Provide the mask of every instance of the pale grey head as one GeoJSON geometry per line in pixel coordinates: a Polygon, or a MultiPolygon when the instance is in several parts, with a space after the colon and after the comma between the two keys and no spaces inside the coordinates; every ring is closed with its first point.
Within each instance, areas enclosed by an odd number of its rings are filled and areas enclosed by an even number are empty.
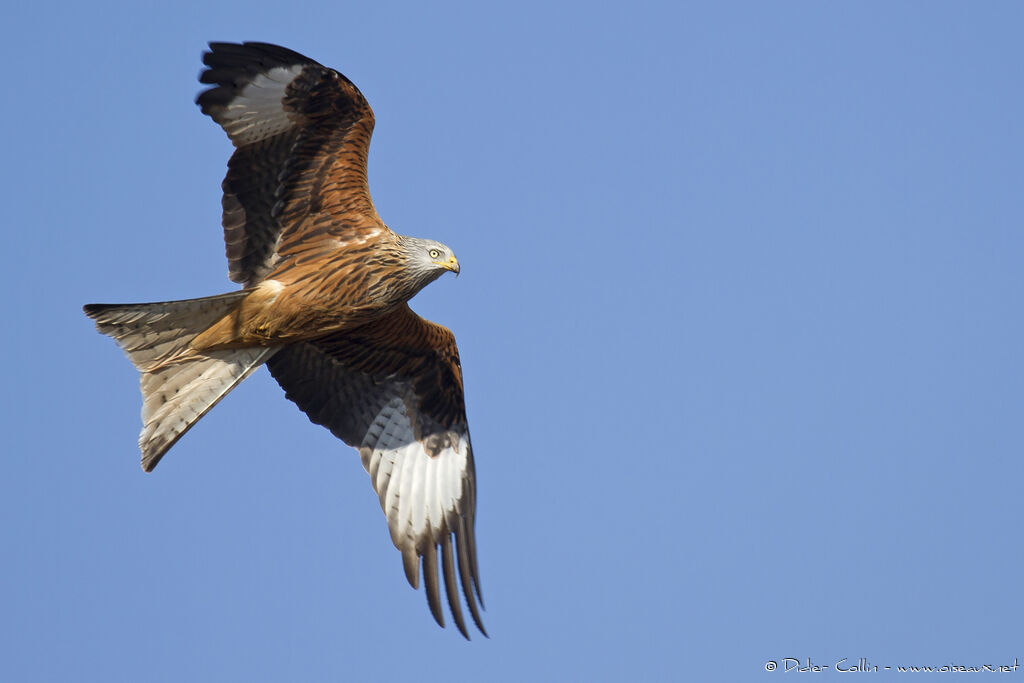
{"type": "Polygon", "coordinates": [[[403,236],[401,240],[402,250],[406,258],[406,272],[414,277],[417,284],[417,291],[447,272],[459,273],[460,269],[458,261],[450,248],[443,244],[434,240],[403,236]]]}
{"type": "Polygon", "coordinates": [[[451,271],[459,275],[459,261],[452,252],[451,248],[434,240],[426,240],[401,236],[398,241],[402,254],[406,259],[406,266],[403,273],[410,279],[406,282],[411,286],[412,292],[407,296],[412,296],[437,279],[446,272],[451,271]]]}

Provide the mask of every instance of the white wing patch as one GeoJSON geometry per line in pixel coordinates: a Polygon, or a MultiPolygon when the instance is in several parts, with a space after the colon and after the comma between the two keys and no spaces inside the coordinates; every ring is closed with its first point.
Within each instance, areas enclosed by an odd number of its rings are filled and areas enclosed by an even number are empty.
{"type": "Polygon", "coordinates": [[[442,537],[451,531],[446,523],[448,516],[459,511],[468,462],[469,444],[466,434],[449,433],[445,445],[432,456],[416,436],[402,398],[394,398],[379,412],[364,438],[360,450],[363,464],[379,497],[382,508],[387,518],[393,542],[403,552],[417,550],[421,552],[441,541],[442,537]]]}
{"type": "Polygon", "coordinates": [[[287,87],[307,65],[299,64],[287,67],[279,66],[258,75],[238,93],[236,97],[218,115],[218,121],[236,146],[242,146],[260,141],[284,132],[291,128],[295,123],[283,106],[287,87]]]}

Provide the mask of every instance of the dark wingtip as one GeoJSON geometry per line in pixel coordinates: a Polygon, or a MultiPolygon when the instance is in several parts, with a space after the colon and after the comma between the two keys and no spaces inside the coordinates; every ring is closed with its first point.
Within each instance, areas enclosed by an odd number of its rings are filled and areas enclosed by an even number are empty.
{"type": "Polygon", "coordinates": [[[482,623],[474,593],[478,583],[477,574],[469,556],[471,545],[468,540],[472,535],[468,528],[465,517],[460,517],[455,535],[456,547],[456,553],[460,578],[462,583],[463,593],[470,611],[471,616],[478,629],[487,637],[489,637],[482,623]]]}
{"type": "Polygon", "coordinates": [[[450,533],[444,533],[441,545],[443,575],[448,603],[454,619],[460,632],[466,639],[470,640],[458,596],[457,583],[454,566],[451,538],[450,533]]]}
{"type": "Polygon", "coordinates": [[[114,306],[111,304],[99,304],[91,303],[83,305],[83,310],[86,315],[91,318],[95,318],[104,311],[114,306]]]}
{"type": "Polygon", "coordinates": [[[432,546],[427,549],[422,556],[423,562],[423,572],[425,587],[425,591],[430,611],[438,625],[444,628],[445,626],[441,605],[439,587],[439,582],[436,552],[432,546]]]}
{"type": "Polygon", "coordinates": [[[202,61],[206,68],[199,73],[199,82],[212,87],[197,94],[195,101],[203,113],[209,115],[219,107],[225,106],[249,83],[259,74],[279,66],[289,66],[297,64],[318,64],[313,60],[295,51],[274,44],[259,42],[231,42],[209,41],[207,50],[202,53],[202,61]]]}
{"type": "Polygon", "coordinates": [[[402,550],[403,566],[407,580],[414,590],[418,589],[419,583],[419,569],[420,561],[419,557],[414,550],[402,550]]]}

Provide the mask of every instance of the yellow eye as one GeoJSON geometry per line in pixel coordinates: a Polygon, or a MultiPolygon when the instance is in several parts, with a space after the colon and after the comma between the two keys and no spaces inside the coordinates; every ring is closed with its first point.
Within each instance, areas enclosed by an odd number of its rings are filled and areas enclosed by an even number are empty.
{"type": "Polygon", "coordinates": [[[430,249],[429,252],[430,257],[435,259],[439,257],[440,257],[441,253],[438,249],[430,249]]]}

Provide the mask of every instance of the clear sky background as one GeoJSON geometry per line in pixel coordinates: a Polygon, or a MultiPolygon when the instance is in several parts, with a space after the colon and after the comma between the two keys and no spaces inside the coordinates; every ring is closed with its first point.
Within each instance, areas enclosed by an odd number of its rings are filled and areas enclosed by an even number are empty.
{"type": "Polygon", "coordinates": [[[93,3],[7,3],[0,12],[5,27],[2,188],[6,242],[0,485],[0,681],[673,680],[774,680],[785,676],[785,656],[822,666],[959,666],[1023,664],[1010,680],[1023,679],[1024,291],[1024,5],[1014,2],[537,3],[235,2],[93,3]],[[261,40],[284,44],[348,75],[370,100],[378,119],[368,169],[376,208],[394,230],[451,244],[463,266],[416,297],[413,309],[454,329],[460,343],[479,482],[478,540],[489,640],[434,626],[423,595],[408,588],[374,493],[354,451],[308,421],[262,369],[200,422],[150,475],[141,472],[136,444],[140,402],[134,368],[80,311],[83,303],[187,298],[229,291],[220,222],[220,184],[231,148],[225,134],[193,105],[202,50],[208,40],[261,40]]]}

